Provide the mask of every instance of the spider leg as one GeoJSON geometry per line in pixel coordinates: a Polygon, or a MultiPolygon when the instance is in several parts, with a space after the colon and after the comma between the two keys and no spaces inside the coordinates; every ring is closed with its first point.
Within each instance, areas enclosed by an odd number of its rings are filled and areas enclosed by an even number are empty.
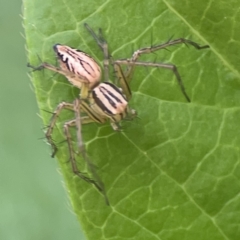
{"type": "Polygon", "coordinates": [[[64,76],[74,85],[80,88],[80,87],[76,85],[78,84],[74,84],[73,79],[75,79],[81,83],[89,84],[89,80],[86,77],[78,75],[77,76],[74,72],[68,71],[45,62],[44,62],[37,66],[33,66],[28,63],[27,66],[33,69],[33,71],[37,71],[41,70],[45,68],[52,71],[60,74],[64,76]]]}
{"type": "Polygon", "coordinates": [[[109,82],[109,60],[111,57],[110,55],[109,57],[108,46],[107,41],[105,40],[103,36],[102,31],[99,27],[99,30],[98,35],[93,31],[87,23],[84,23],[85,28],[86,28],[95,40],[102,51],[103,51],[104,57],[103,66],[104,64],[104,77],[106,82],[109,82]]]}
{"type": "Polygon", "coordinates": [[[90,160],[87,154],[84,146],[82,137],[81,132],[81,124],[85,124],[96,121],[90,118],[91,117],[86,116],[82,118],[80,116],[80,100],[76,99],[73,104],[64,102],[60,103],[56,108],[53,113],[49,126],[45,135],[48,141],[52,148],[52,157],[54,157],[57,151],[57,147],[54,142],[52,138],[52,133],[57,121],[58,117],[63,109],[67,109],[75,112],[76,119],[69,121],[64,124],[64,132],[68,145],[70,160],[74,174],[75,174],[87,182],[92,184],[104,195],[106,203],[109,205],[108,199],[106,195],[104,185],[100,178],[96,172],[94,164],[90,160]],[[77,127],[78,149],[86,163],[88,168],[92,175],[93,179],[89,178],[79,171],[76,162],[74,150],[70,133],[69,128],[72,127],[77,127]]]}
{"type": "MultiPolygon", "coordinates": [[[[45,135],[48,141],[52,148],[52,157],[54,157],[57,151],[57,147],[54,142],[52,138],[52,133],[57,121],[58,117],[63,109],[67,109],[75,112],[76,119],[69,121],[64,124],[64,132],[68,146],[70,156],[70,160],[73,172],[82,179],[89,183],[93,184],[105,197],[106,204],[110,205],[105,191],[104,185],[100,178],[96,172],[94,164],[90,160],[86,152],[81,135],[81,123],[97,122],[97,114],[91,113],[96,118],[91,118],[86,115],[81,122],[80,114],[80,110],[84,111],[84,109],[87,114],[92,115],[88,111],[92,110],[85,102],[86,108],[83,103],[83,109],[80,109],[80,100],[76,99],[73,104],[64,102],[60,103],[56,108],[52,114],[52,119],[51,117],[50,123],[46,132],[45,135]],[[69,129],[71,127],[77,127],[78,145],[79,151],[84,159],[90,172],[92,173],[93,179],[86,176],[79,170],[76,162],[75,157],[74,149],[72,144],[71,137],[69,129]]],[[[87,94],[89,89],[84,83],[82,91],[86,90],[87,94]]],[[[36,68],[37,71],[47,66],[42,64],[40,67],[36,68]]],[[[61,69],[58,70],[62,71],[61,69]]]]}
{"type": "Polygon", "coordinates": [[[132,95],[130,87],[125,77],[125,75],[124,75],[121,67],[120,64],[125,64],[120,61],[122,60],[118,60],[113,63],[114,70],[119,82],[121,89],[122,87],[123,92],[129,102],[130,98],[131,100],[132,95]]]}
{"type": "MultiPolygon", "coordinates": [[[[87,154],[82,136],[82,124],[86,124],[92,122],[94,122],[94,120],[87,116],[81,117],[80,111],[81,109],[81,100],[79,99],[75,99],[74,104],[73,102],[75,115],[75,120],[74,122],[70,122],[70,126],[75,126],[77,129],[77,140],[78,150],[81,154],[86,163],[89,170],[93,176],[93,179],[91,183],[94,184],[97,189],[104,195],[105,199],[107,205],[109,205],[109,202],[106,194],[104,185],[97,173],[94,165],[91,161],[87,154]]],[[[68,140],[69,151],[71,152],[70,157],[71,157],[71,161],[74,162],[74,157],[73,150],[71,144],[71,138],[69,137],[69,130],[64,128],[66,133],[68,133],[66,136],[68,140]]],[[[73,169],[73,171],[76,172],[76,163],[72,163],[73,169]]]]}
{"type": "MultiPolygon", "coordinates": [[[[132,95],[130,87],[123,73],[122,69],[120,65],[121,63],[114,62],[113,65],[115,73],[118,79],[119,83],[124,95],[128,102],[131,99],[132,95]]],[[[127,115],[126,119],[131,120],[132,120],[137,117],[137,111],[133,109],[130,108],[128,104],[127,109],[127,115]]],[[[112,125],[113,129],[116,130],[120,130],[120,128],[117,124],[117,126],[112,125]]]]}
{"type": "Polygon", "coordinates": [[[54,142],[52,138],[52,133],[54,128],[56,124],[57,119],[62,110],[65,109],[73,110],[74,107],[72,103],[61,102],[56,108],[53,113],[52,117],[50,121],[50,123],[46,132],[45,135],[47,139],[49,144],[51,145],[52,149],[52,153],[51,157],[54,157],[57,151],[57,147],[54,142]]]}
{"type": "MultiPolygon", "coordinates": [[[[183,43],[187,45],[188,44],[193,46],[194,47],[199,50],[207,48],[209,48],[209,46],[207,45],[201,46],[195,42],[192,41],[184,38],[178,38],[180,39],[170,40],[162,44],[157,45],[140,49],[134,52],[131,58],[127,59],[130,62],[136,62],[141,55],[144,54],[152,53],[158,50],[165,49],[168,47],[183,43]]],[[[132,64],[127,69],[124,75],[125,75],[127,81],[130,82],[132,78],[134,70],[134,69],[136,65],[132,64]]]]}
{"type": "MultiPolygon", "coordinates": [[[[106,204],[109,205],[109,202],[105,192],[104,185],[100,178],[97,174],[94,166],[91,162],[88,156],[87,156],[85,148],[83,143],[79,143],[81,144],[81,153],[83,157],[87,164],[88,168],[91,172],[96,181],[95,180],[84,175],[78,168],[77,163],[75,157],[74,150],[72,142],[71,135],[69,129],[71,127],[75,127],[78,125],[77,122],[78,119],[74,119],[74,120],[69,121],[64,124],[64,132],[67,140],[70,156],[70,160],[72,168],[73,173],[75,174],[82,179],[87,182],[94,185],[104,196],[105,198],[106,204]]],[[[79,132],[80,129],[79,128],[77,132],[79,132]]],[[[79,125],[81,126],[81,122],[79,125]]]]}
{"type": "Polygon", "coordinates": [[[175,65],[169,64],[160,63],[142,62],[133,62],[130,60],[129,62],[129,59],[125,59],[127,60],[117,60],[116,59],[115,64],[120,64],[133,66],[145,66],[156,67],[168,69],[172,71],[176,77],[177,80],[181,90],[183,94],[188,102],[192,102],[187,94],[181,78],[177,68],[175,65]]]}
{"type": "MultiPolygon", "coordinates": [[[[37,67],[30,65],[28,62],[27,67],[29,67],[33,69],[33,71],[37,71],[41,70],[45,68],[57,73],[58,73],[67,77],[68,76],[75,76],[75,74],[73,74],[71,75],[69,71],[65,71],[60,68],[45,62],[42,62],[39,66],[35,66],[37,67]]],[[[87,83],[87,80],[86,81],[87,83]]]]}

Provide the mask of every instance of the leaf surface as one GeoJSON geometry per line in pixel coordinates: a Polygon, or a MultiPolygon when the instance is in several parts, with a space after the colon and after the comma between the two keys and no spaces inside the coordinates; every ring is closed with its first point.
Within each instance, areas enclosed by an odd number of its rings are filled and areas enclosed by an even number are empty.
{"type": "MultiPolygon", "coordinates": [[[[193,102],[187,103],[179,88],[172,72],[168,70],[142,67],[137,67],[131,85],[133,96],[130,106],[137,110],[139,118],[131,122],[123,121],[123,133],[114,133],[110,125],[87,124],[83,126],[83,135],[87,150],[105,185],[111,206],[106,206],[102,195],[92,186],[72,174],[66,143],[60,144],[57,156],[73,206],[88,239],[212,239],[216,240],[229,239],[239,239],[240,235],[239,221],[240,199],[240,167],[239,162],[240,130],[239,126],[240,112],[240,87],[239,60],[240,52],[239,13],[240,2],[232,0],[226,2],[214,0],[208,3],[203,1],[140,1],[135,0],[129,1],[68,1],[24,0],[24,22],[29,62],[34,65],[40,64],[37,54],[44,61],[54,64],[56,62],[52,46],[57,43],[65,44],[82,50],[93,56],[97,61],[102,62],[102,52],[82,24],[86,21],[95,31],[101,27],[114,59],[129,58],[135,49],[165,42],[169,39],[182,37],[190,39],[203,45],[208,44],[212,48],[199,51],[190,46],[180,45],[142,57],[141,61],[171,63],[177,66],[188,94],[193,102]]],[[[46,126],[51,116],[43,110],[53,111],[60,101],[72,102],[80,92],[62,77],[46,70],[41,72],[34,72],[32,78],[41,115],[46,126]]],[[[73,117],[73,113],[62,112],[53,138],[59,143],[64,139],[62,124],[73,117]]],[[[78,162],[80,167],[82,160],[79,156],[78,162]]]]}

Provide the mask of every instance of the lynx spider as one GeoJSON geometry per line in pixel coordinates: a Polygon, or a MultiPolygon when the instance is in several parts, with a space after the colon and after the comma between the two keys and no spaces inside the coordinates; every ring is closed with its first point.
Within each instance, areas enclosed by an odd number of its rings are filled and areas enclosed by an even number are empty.
{"type": "Polygon", "coordinates": [[[56,154],[57,148],[52,138],[52,133],[58,117],[63,109],[67,109],[72,111],[76,114],[74,119],[64,123],[64,133],[67,141],[72,169],[74,173],[87,182],[92,184],[104,195],[106,203],[109,204],[103,183],[97,173],[94,166],[88,156],[85,149],[81,131],[82,125],[93,122],[104,123],[109,120],[112,127],[116,131],[120,130],[120,122],[124,119],[131,119],[135,118],[137,114],[135,110],[129,107],[128,103],[132,96],[129,84],[132,78],[135,66],[146,66],[163,68],[171,70],[175,75],[181,90],[187,101],[190,102],[190,99],[187,94],[176,66],[171,64],[143,62],[137,60],[143,54],[151,53],[172,46],[184,43],[192,46],[199,50],[210,47],[207,45],[201,46],[190,40],[182,38],[171,40],[161,44],[136,50],[133,54],[131,58],[125,59],[114,60],[109,55],[107,42],[103,37],[101,29],[99,29],[98,35],[85,23],[85,27],[93,37],[102,51],[104,56],[103,67],[104,65],[104,82],[100,82],[101,78],[101,69],[96,61],[87,54],[79,50],[63,45],[57,44],[53,47],[59,63],[59,67],[44,62],[39,66],[35,67],[29,64],[28,67],[38,70],[45,68],[64,75],[69,81],[73,85],[81,90],[78,98],[75,99],[73,103],[61,102],[54,111],[48,128],[45,135],[53,150],[52,157],[56,154]],[[78,168],[76,161],[74,148],[71,140],[70,127],[77,127],[78,152],[81,153],[91,173],[93,178],[85,176],[78,168]],[[109,65],[112,64],[116,73],[119,82],[120,88],[109,81],[109,65]],[[127,69],[123,72],[121,65],[127,65],[127,69]],[[85,113],[85,116],[81,116],[81,113],[85,113]]]}

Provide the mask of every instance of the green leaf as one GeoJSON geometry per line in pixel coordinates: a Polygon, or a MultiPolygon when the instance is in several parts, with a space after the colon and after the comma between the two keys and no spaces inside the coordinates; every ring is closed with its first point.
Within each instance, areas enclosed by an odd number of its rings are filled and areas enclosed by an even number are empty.
{"type": "MultiPolygon", "coordinates": [[[[111,206],[106,206],[102,195],[91,185],[74,176],[71,170],[66,143],[61,144],[57,155],[62,172],[65,178],[72,204],[88,239],[214,239],[240,239],[240,194],[240,166],[239,162],[240,130],[239,124],[240,114],[240,89],[239,58],[240,54],[239,13],[240,2],[232,0],[228,1],[155,1],[119,0],[101,1],[62,1],[24,0],[24,22],[29,62],[34,65],[40,64],[37,53],[43,61],[55,64],[55,57],[51,47],[57,42],[78,48],[88,53],[101,63],[102,53],[83,25],[85,21],[96,31],[100,26],[109,44],[110,51],[115,59],[130,57],[134,49],[164,42],[171,38],[185,37],[203,45],[208,44],[212,48],[199,51],[190,46],[176,46],[157,53],[143,56],[142,61],[171,63],[177,66],[192,102],[187,103],[178,86],[172,72],[165,69],[137,68],[131,86],[134,95],[129,105],[138,111],[139,118],[131,122],[123,122],[124,133],[114,133],[109,124],[104,125],[90,124],[83,126],[83,135],[88,153],[98,168],[98,173],[105,184],[111,206]]],[[[72,102],[78,95],[78,91],[63,76],[55,75],[47,70],[43,72],[34,72],[32,78],[41,115],[46,126],[51,115],[43,110],[53,111],[59,102],[64,101],[72,102]]],[[[72,113],[64,112],[59,119],[58,127],[53,136],[60,143],[63,139],[62,124],[73,117],[72,113]]],[[[79,158],[79,165],[83,161],[79,158]]]]}

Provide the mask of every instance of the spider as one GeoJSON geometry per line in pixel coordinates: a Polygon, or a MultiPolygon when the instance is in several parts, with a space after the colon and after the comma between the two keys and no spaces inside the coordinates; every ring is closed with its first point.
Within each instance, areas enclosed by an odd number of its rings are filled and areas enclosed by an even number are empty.
{"type": "Polygon", "coordinates": [[[115,60],[109,55],[107,42],[103,37],[101,28],[97,34],[85,23],[85,27],[93,37],[102,51],[104,56],[103,67],[104,65],[104,82],[101,82],[101,69],[98,63],[90,56],[84,52],[65,45],[55,44],[53,48],[58,59],[59,67],[57,67],[45,62],[36,67],[29,64],[27,65],[35,70],[40,70],[45,68],[61,74],[65,76],[71,84],[80,89],[79,97],[75,99],[73,103],[62,102],[58,105],[53,113],[49,126],[45,134],[47,140],[52,147],[52,158],[56,154],[57,148],[52,138],[52,134],[58,117],[63,109],[67,109],[72,111],[76,114],[74,119],[64,123],[63,127],[65,136],[67,141],[72,169],[74,173],[87,182],[92,184],[104,195],[106,203],[109,204],[103,183],[96,172],[94,164],[90,160],[85,149],[81,131],[82,125],[87,123],[96,122],[102,124],[109,121],[114,131],[121,130],[120,122],[124,119],[132,119],[137,116],[137,112],[129,107],[128,103],[132,96],[131,90],[129,84],[132,78],[134,72],[135,66],[147,66],[163,68],[171,70],[175,75],[181,90],[187,101],[190,102],[190,99],[187,94],[176,66],[171,64],[144,62],[137,61],[142,54],[146,54],[182,43],[191,45],[199,50],[210,47],[207,45],[201,46],[190,40],[182,38],[174,40],[170,40],[162,44],[157,45],[140,49],[134,52],[131,58],[115,60]],[[92,178],[85,176],[78,168],[76,161],[74,148],[71,140],[70,127],[76,127],[77,131],[77,142],[78,152],[82,154],[83,159],[85,160],[89,170],[92,175],[92,178]],[[112,64],[117,76],[119,86],[109,81],[109,65],[112,64]],[[125,71],[122,70],[121,65],[128,65],[125,71]],[[82,113],[86,114],[83,117],[82,113]]]}

